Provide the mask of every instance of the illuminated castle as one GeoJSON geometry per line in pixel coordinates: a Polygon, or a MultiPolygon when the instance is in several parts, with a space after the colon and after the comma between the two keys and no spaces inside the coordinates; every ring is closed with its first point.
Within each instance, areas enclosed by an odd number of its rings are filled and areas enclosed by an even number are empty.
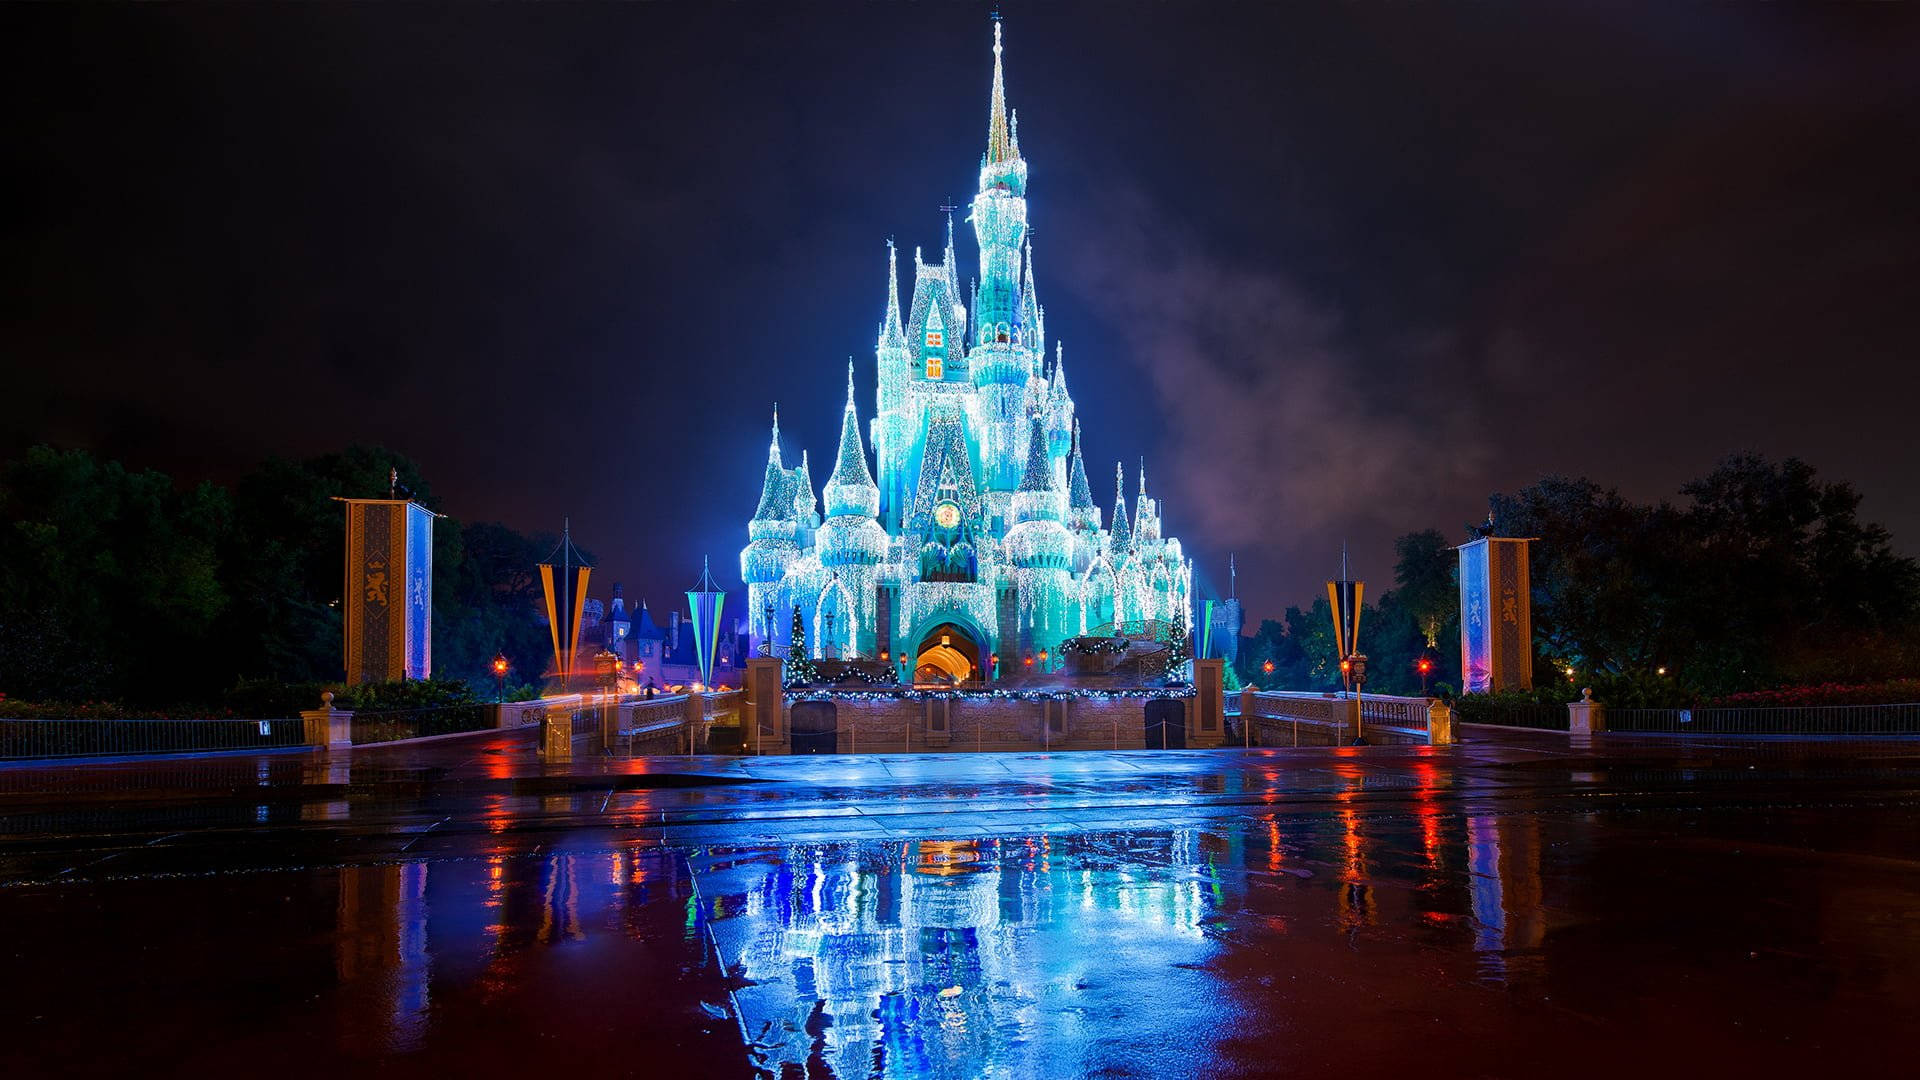
{"type": "Polygon", "coordinates": [[[944,256],[930,264],[915,250],[913,291],[903,320],[896,255],[889,243],[887,304],[877,339],[877,410],[870,427],[879,480],[865,457],[850,363],[838,451],[817,502],[806,454],[791,470],[783,464],[776,410],[763,487],[741,558],[753,641],[789,642],[795,609],[805,625],[806,649],[814,657],[908,660],[921,677],[980,679],[995,653],[1009,666],[1085,633],[1144,632],[1132,624],[1190,627],[1191,566],[1176,538],[1162,535],[1160,505],[1147,496],[1144,463],[1130,514],[1119,466],[1110,523],[1092,498],[1061,346],[1049,346],[1027,239],[1027,167],[1003,92],[1000,27],[996,21],[988,138],[969,218],[979,249],[978,280],[966,296],[949,214],[944,256]]]}

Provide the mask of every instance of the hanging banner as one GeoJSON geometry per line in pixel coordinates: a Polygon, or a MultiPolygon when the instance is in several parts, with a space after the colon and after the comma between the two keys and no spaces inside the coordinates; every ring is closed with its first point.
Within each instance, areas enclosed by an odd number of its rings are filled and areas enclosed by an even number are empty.
{"type": "Polygon", "coordinates": [[[346,506],[346,551],[343,608],[347,683],[351,685],[431,676],[432,511],[408,500],[341,500],[346,506]]]}
{"type": "Polygon", "coordinates": [[[576,566],[572,568],[573,580],[568,581],[565,571],[557,575],[551,563],[538,564],[553,653],[552,673],[564,679],[571,678],[578,670],[578,646],[590,567],[576,566]]]}
{"type": "Polygon", "coordinates": [[[696,645],[696,660],[702,686],[712,687],[712,672],[718,651],[718,644],[725,594],[712,579],[708,567],[703,563],[703,574],[695,589],[687,592],[696,645]]]}
{"type": "Polygon", "coordinates": [[[1532,662],[1529,548],[1530,539],[1486,537],[1458,547],[1461,614],[1461,656],[1464,687],[1468,693],[1532,688],[1532,662]]]}

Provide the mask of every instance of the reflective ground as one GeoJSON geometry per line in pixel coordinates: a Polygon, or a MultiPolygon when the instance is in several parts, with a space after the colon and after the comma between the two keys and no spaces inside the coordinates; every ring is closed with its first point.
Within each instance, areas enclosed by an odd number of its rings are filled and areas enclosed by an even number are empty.
{"type": "Polygon", "coordinates": [[[533,1075],[936,1077],[1316,1076],[1773,1075],[1840,1069],[1902,1072],[1920,1031],[1920,744],[1682,743],[1620,739],[1574,750],[1558,735],[1440,750],[1199,752],[541,764],[512,738],[490,737],[325,762],[300,754],[0,771],[0,1075],[533,1075]]]}

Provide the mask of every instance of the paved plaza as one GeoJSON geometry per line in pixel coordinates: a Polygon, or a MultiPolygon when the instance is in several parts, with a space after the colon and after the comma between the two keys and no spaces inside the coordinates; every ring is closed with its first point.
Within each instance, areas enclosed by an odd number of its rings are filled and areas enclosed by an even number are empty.
{"type": "Polygon", "coordinates": [[[1920,858],[1920,743],[1664,738],[1479,731],[1460,747],[781,758],[659,758],[542,763],[527,733],[475,735],[326,757],[306,752],[0,767],[0,916],[10,928],[0,999],[0,1067],[8,1074],[518,1074],[565,1066],[611,1076],[1353,1076],[1448,1066],[1448,1075],[1758,1074],[1887,1067],[1920,1035],[1920,858]]]}

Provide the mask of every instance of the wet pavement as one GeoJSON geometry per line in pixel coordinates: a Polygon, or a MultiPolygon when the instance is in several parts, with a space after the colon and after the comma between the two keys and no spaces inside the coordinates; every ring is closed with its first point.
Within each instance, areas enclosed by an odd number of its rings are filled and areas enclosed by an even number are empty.
{"type": "Polygon", "coordinates": [[[1920,1028],[1920,741],[1686,740],[1496,732],[1461,747],[540,762],[526,734],[472,736],[325,758],[305,752],[0,768],[0,1075],[518,1075],[576,1068],[598,1075],[913,1077],[1523,1075],[1781,1075],[1839,1068],[1902,1071],[1920,1028]]]}

